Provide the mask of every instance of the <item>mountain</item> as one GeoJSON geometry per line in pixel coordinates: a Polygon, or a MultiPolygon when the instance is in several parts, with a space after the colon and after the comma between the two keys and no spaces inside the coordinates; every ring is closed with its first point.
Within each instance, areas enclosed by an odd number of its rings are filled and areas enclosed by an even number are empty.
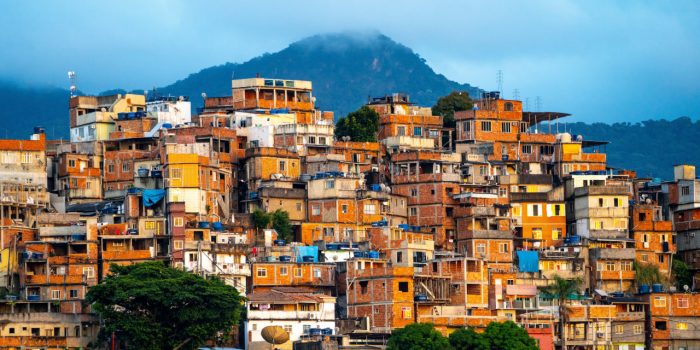
{"type": "Polygon", "coordinates": [[[650,120],[637,123],[618,123],[610,124],[598,123],[588,124],[579,122],[566,124],[567,132],[583,135],[584,139],[610,142],[606,147],[608,165],[610,166],[636,170],[639,177],[660,177],[664,179],[672,179],[673,175],[672,166],[678,164],[691,164],[700,166],[700,152],[697,152],[697,143],[700,138],[700,121],[694,121],[687,117],[681,117],[674,120],[650,120]]]}
{"type": "Polygon", "coordinates": [[[52,138],[68,137],[68,101],[70,94],[68,90],[50,87],[27,87],[5,81],[0,81],[0,126],[0,138],[27,138],[35,126],[44,126],[47,131],[47,137],[52,138]]]}
{"type": "Polygon", "coordinates": [[[440,97],[456,90],[467,91],[474,97],[481,91],[467,84],[460,84],[434,72],[421,57],[410,49],[381,34],[328,34],[313,36],[294,43],[277,53],[263,55],[241,64],[227,63],[223,65],[207,68],[173,84],[159,89],[160,93],[190,96],[192,100],[201,103],[200,94],[205,91],[208,96],[230,95],[230,77],[246,78],[255,76],[312,81],[318,109],[336,111],[336,118],[343,116],[367,102],[369,96],[380,96],[396,92],[408,93],[412,100],[418,104],[430,106],[440,97]]]}
{"type": "MultiPolygon", "coordinates": [[[[194,105],[201,105],[200,93],[205,92],[210,96],[222,96],[230,94],[231,77],[242,78],[259,76],[312,81],[319,109],[332,110],[340,117],[366,103],[368,96],[380,96],[394,92],[405,92],[419,105],[432,106],[438,98],[455,90],[466,90],[474,97],[480,90],[467,84],[456,83],[433,71],[421,57],[408,48],[381,34],[345,34],[317,35],[301,40],[276,53],[266,54],[243,63],[229,63],[204,69],[172,84],[158,89],[159,94],[185,95],[191,97],[194,105]]],[[[700,152],[695,152],[695,140],[700,139],[700,122],[685,117],[670,121],[662,120],[629,123],[603,124],[567,123],[567,130],[574,134],[582,134],[585,139],[612,141],[607,147],[608,163],[612,166],[638,170],[639,176],[672,177],[672,165],[679,163],[700,164],[700,152]]],[[[67,113],[68,91],[56,88],[31,88],[0,82],[0,137],[26,138],[35,125],[44,125],[50,138],[68,137],[68,117],[67,113]]],[[[118,88],[109,93],[124,92],[118,88]]]]}

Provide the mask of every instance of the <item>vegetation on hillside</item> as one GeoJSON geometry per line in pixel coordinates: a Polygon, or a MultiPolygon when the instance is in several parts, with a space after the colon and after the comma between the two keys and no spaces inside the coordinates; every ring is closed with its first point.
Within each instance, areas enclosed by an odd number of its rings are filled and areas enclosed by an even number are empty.
{"type": "Polygon", "coordinates": [[[349,137],[351,141],[362,142],[377,142],[377,133],[379,126],[379,116],[377,112],[365,106],[364,106],[356,111],[350,113],[345,117],[340,119],[336,124],[335,133],[336,139],[340,140],[344,137],[349,137]]]}
{"type": "Polygon", "coordinates": [[[447,95],[439,98],[436,103],[432,108],[433,115],[438,115],[443,117],[443,126],[454,129],[455,125],[454,113],[460,111],[469,110],[474,106],[468,92],[464,91],[454,91],[447,95]]]}
{"type": "Polygon", "coordinates": [[[268,213],[259,209],[255,209],[251,214],[251,218],[254,228],[259,231],[260,229],[273,228],[277,233],[277,238],[289,242],[293,239],[291,223],[290,221],[288,212],[281,209],[278,209],[273,212],[268,213]]]}

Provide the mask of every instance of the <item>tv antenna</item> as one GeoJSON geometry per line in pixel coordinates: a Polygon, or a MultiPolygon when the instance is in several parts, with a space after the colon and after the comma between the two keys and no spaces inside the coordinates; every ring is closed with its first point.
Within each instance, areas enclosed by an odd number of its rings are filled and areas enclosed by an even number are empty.
{"type": "Polygon", "coordinates": [[[502,93],[503,79],[503,74],[502,70],[498,70],[497,74],[497,78],[498,88],[499,93],[502,93]]]}
{"type": "Polygon", "coordinates": [[[536,111],[541,112],[542,104],[542,100],[540,96],[537,96],[536,99],[535,103],[536,107],[536,111]]]}
{"type": "Polygon", "coordinates": [[[77,76],[75,72],[76,71],[68,71],[67,75],[70,82],[70,97],[74,97],[76,96],[77,88],[77,76]]]}
{"type": "Polygon", "coordinates": [[[513,99],[515,100],[519,100],[520,96],[519,95],[519,88],[518,90],[517,88],[513,90],[513,99]]]}

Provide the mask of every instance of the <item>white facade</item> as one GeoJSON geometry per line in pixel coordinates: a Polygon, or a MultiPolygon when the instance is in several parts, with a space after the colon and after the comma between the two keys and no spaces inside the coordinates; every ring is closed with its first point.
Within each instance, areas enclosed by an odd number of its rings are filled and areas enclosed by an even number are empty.
{"type": "Polygon", "coordinates": [[[268,326],[279,326],[285,329],[289,334],[289,341],[284,344],[280,344],[279,348],[291,348],[291,343],[300,339],[304,335],[308,334],[310,329],[331,329],[335,334],[335,297],[318,294],[304,293],[285,293],[273,291],[265,294],[272,297],[277,296],[275,301],[259,301],[255,294],[249,296],[247,304],[247,319],[245,323],[245,348],[249,350],[269,349],[270,345],[262,338],[261,331],[268,326]]]}
{"type": "Polygon", "coordinates": [[[171,100],[165,99],[163,100],[148,102],[146,109],[149,117],[155,117],[159,123],[171,123],[173,126],[186,124],[191,122],[191,102],[183,99],[171,100]]]}

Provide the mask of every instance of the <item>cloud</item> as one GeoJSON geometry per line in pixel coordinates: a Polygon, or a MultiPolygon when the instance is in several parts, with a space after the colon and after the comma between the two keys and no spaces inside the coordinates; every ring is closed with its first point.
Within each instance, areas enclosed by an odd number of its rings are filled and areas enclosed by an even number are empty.
{"type": "Polygon", "coordinates": [[[504,94],[509,97],[516,87],[522,97],[541,97],[543,108],[566,111],[583,120],[612,121],[686,115],[697,118],[699,85],[700,27],[700,2],[675,1],[672,7],[665,3],[644,2],[514,1],[482,2],[406,0],[399,3],[364,0],[351,2],[303,1],[232,2],[228,1],[140,1],[98,2],[86,1],[54,1],[5,3],[0,14],[0,29],[13,35],[0,36],[0,45],[7,50],[0,57],[0,77],[31,84],[67,86],[66,70],[77,70],[81,90],[96,92],[118,87],[133,89],[166,85],[204,67],[230,62],[241,62],[264,53],[280,50],[294,41],[319,33],[353,31],[362,33],[378,31],[415,50],[438,72],[454,80],[492,89],[496,88],[496,71],[504,71],[504,94]]]}

